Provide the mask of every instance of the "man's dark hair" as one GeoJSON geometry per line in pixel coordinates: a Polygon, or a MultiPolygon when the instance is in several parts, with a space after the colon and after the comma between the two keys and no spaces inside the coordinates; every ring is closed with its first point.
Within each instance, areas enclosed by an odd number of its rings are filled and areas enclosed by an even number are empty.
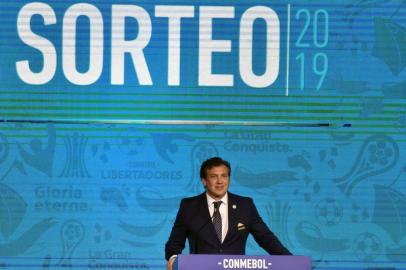
{"type": "Polygon", "coordinates": [[[223,165],[227,167],[228,169],[228,175],[231,176],[231,170],[230,163],[227,161],[219,157],[213,157],[204,161],[201,166],[200,171],[200,178],[206,178],[206,171],[214,167],[217,167],[223,165]]]}

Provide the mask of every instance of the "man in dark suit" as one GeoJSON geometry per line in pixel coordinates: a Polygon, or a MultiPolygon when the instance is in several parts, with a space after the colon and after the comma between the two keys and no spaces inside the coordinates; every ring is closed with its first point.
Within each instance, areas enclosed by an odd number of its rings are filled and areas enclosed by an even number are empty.
{"type": "Polygon", "coordinates": [[[230,164],[226,161],[218,157],[214,157],[202,163],[200,171],[201,180],[207,191],[198,196],[182,199],[170,236],[165,246],[165,255],[168,262],[167,268],[172,269],[173,262],[177,255],[181,253],[184,248],[186,239],[188,239],[190,252],[192,254],[245,254],[245,248],[248,235],[250,232],[258,244],[270,254],[277,255],[292,255],[269,229],[260,216],[251,198],[239,196],[228,192],[231,171],[230,164]]]}

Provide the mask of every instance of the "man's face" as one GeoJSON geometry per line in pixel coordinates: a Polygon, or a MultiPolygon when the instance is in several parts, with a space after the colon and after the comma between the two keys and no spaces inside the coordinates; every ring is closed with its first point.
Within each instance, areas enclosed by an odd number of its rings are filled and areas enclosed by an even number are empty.
{"type": "Polygon", "coordinates": [[[224,165],[219,165],[221,166],[216,166],[206,170],[206,174],[205,178],[202,178],[201,180],[203,184],[206,188],[207,193],[213,198],[217,200],[217,199],[221,199],[226,193],[228,189],[230,181],[229,172],[228,168],[224,165]]]}

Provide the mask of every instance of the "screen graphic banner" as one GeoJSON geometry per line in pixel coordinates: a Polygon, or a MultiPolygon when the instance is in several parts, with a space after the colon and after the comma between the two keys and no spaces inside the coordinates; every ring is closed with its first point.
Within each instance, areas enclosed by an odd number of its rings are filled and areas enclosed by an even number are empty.
{"type": "MultiPolygon", "coordinates": [[[[70,0],[48,1],[4,0],[0,5],[0,269],[165,269],[164,250],[181,198],[197,195],[204,190],[199,178],[200,163],[209,157],[218,156],[230,161],[232,169],[230,191],[253,199],[264,221],[293,254],[311,256],[314,269],[406,269],[406,0],[315,1],[209,0],[204,1],[70,0]]],[[[247,255],[266,255],[253,239],[248,238],[247,255]]]]}

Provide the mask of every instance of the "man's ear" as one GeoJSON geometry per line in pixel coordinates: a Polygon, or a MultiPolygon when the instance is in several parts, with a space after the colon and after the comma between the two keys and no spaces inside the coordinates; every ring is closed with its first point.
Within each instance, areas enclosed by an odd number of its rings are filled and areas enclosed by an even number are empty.
{"type": "Polygon", "coordinates": [[[204,187],[206,188],[206,180],[203,178],[201,178],[201,181],[204,187]]]}

